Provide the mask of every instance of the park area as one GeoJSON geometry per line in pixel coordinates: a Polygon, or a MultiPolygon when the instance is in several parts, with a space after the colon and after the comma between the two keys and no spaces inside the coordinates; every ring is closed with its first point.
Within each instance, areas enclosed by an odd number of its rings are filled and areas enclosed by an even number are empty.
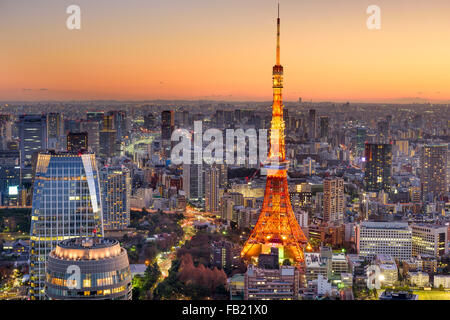
{"type": "Polygon", "coordinates": [[[418,295],[418,300],[450,300],[450,291],[431,290],[431,291],[418,290],[413,292],[413,293],[418,295]]]}

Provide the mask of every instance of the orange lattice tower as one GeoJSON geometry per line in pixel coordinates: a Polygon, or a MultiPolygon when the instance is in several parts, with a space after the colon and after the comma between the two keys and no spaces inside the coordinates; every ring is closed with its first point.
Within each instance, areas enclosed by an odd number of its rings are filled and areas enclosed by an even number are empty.
{"type": "Polygon", "coordinates": [[[280,27],[279,8],[278,6],[277,33],[276,63],[273,69],[273,98],[272,117],[270,135],[270,146],[268,160],[264,166],[267,170],[267,178],[263,206],[258,220],[248,240],[247,240],[241,253],[241,257],[247,260],[258,257],[262,253],[269,253],[273,246],[279,249],[280,261],[284,259],[290,259],[296,265],[301,265],[304,260],[303,249],[307,243],[307,239],[299,225],[293,212],[289,196],[287,178],[287,172],[288,162],[285,158],[285,143],[284,134],[285,124],[283,118],[282,89],[283,87],[283,68],[280,63],[280,27]]]}

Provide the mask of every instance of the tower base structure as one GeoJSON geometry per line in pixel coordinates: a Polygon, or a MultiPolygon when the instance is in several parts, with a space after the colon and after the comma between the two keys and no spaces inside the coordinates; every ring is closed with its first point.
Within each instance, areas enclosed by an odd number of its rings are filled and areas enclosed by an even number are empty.
{"type": "Polygon", "coordinates": [[[286,171],[278,170],[274,175],[273,169],[269,169],[269,174],[267,178],[263,206],[258,220],[254,228],[241,253],[241,257],[247,261],[256,260],[260,254],[266,254],[270,253],[271,248],[278,248],[280,264],[286,259],[289,259],[294,265],[301,266],[304,261],[304,249],[308,242],[296,219],[292,209],[289,197],[286,171]]]}

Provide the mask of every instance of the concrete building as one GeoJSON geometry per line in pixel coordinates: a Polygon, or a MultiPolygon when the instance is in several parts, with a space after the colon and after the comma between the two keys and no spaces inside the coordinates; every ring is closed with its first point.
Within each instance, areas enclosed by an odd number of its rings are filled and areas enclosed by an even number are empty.
{"type": "Polygon", "coordinates": [[[446,195],[448,190],[447,174],[448,148],[447,144],[440,144],[438,145],[425,145],[422,150],[420,162],[421,173],[420,177],[421,181],[422,200],[432,200],[446,195]]]}
{"type": "Polygon", "coordinates": [[[127,228],[130,223],[130,208],[131,186],[131,178],[129,168],[117,166],[115,167],[105,167],[100,170],[100,181],[102,192],[103,219],[104,229],[107,230],[123,230],[127,228]]]}
{"type": "Polygon", "coordinates": [[[204,185],[205,179],[203,171],[203,164],[191,164],[183,164],[183,190],[188,200],[198,200],[204,198],[205,190],[204,185]]]}
{"type": "Polygon", "coordinates": [[[289,266],[281,266],[280,269],[263,269],[256,267],[253,265],[249,265],[245,275],[245,283],[244,300],[298,300],[299,280],[299,272],[295,267],[289,266]]]}
{"type": "Polygon", "coordinates": [[[344,189],[344,180],[341,178],[325,178],[323,184],[324,191],[323,200],[323,220],[326,222],[331,222],[338,221],[343,219],[345,206],[344,189]]]}
{"type": "Polygon", "coordinates": [[[320,295],[332,295],[333,289],[332,285],[328,280],[327,278],[320,274],[317,279],[317,294],[320,295]]]}
{"type": "Polygon", "coordinates": [[[365,146],[365,162],[366,160],[365,169],[364,180],[366,191],[371,192],[379,192],[383,190],[387,192],[390,191],[392,170],[392,145],[388,144],[375,144],[367,143],[365,146]]]}
{"type": "Polygon", "coordinates": [[[411,285],[419,287],[423,287],[428,285],[430,280],[428,274],[423,272],[409,272],[408,274],[410,283],[411,285]]]}
{"type": "Polygon", "coordinates": [[[339,278],[340,277],[342,273],[348,273],[349,269],[349,267],[348,262],[344,253],[333,253],[331,259],[331,275],[328,277],[331,279],[339,278]]]}
{"type": "Polygon", "coordinates": [[[230,294],[230,300],[244,300],[245,284],[245,275],[243,274],[236,274],[229,278],[228,281],[228,287],[230,294]]]}
{"type": "Polygon", "coordinates": [[[411,257],[412,253],[412,232],[407,223],[397,222],[366,222],[368,221],[360,223],[357,227],[357,250],[359,255],[370,260],[374,258],[378,254],[386,254],[401,260],[405,260],[411,257]]]}
{"type": "Polygon", "coordinates": [[[436,257],[444,255],[448,253],[448,226],[443,226],[427,224],[411,224],[412,234],[412,255],[427,255],[436,257]]]}
{"type": "Polygon", "coordinates": [[[213,213],[219,213],[219,197],[220,175],[220,169],[215,166],[211,166],[206,169],[205,176],[205,211],[213,213]]]}
{"type": "Polygon", "coordinates": [[[305,273],[306,281],[312,281],[317,279],[319,275],[324,275],[322,276],[327,277],[330,272],[331,266],[328,259],[322,257],[320,253],[315,253],[307,252],[303,255],[305,255],[305,263],[306,271],[305,273]]]}
{"type": "Polygon", "coordinates": [[[233,212],[234,202],[232,196],[226,194],[221,198],[220,205],[220,211],[221,219],[225,220],[228,222],[233,221],[233,212]]]}
{"type": "Polygon", "coordinates": [[[377,254],[375,260],[374,258],[373,263],[378,265],[380,269],[380,280],[382,286],[394,286],[396,281],[398,280],[398,269],[396,263],[394,259],[391,255],[387,254],[377,254]]]}
{"type": "Polygon", "coordinates": [[[445,289],[450,289],[450,275],[435,275],[434,278],[434,284],[433,282],[434,288],[440,288],[441,286],[445,289]]]}
{"type": "Polygon", "coordinates": [[[211,248],[210,255],[211,264],[218,267],[223,269],[230,268],[232,264],[233,254],[232,255],[233,245],[231,242],[225,241],[216,241],[211,244],[211,248]]]}

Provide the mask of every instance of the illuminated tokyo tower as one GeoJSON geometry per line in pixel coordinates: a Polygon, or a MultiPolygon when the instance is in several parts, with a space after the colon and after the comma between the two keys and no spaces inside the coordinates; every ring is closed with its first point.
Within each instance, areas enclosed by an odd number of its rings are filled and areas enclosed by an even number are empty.
{"type": "Polygon", "coordinates": [[[262,253],[269,253],[272,247],[278,248],[279,256],[279,260],[290,259],[294,264],[298,266],[304,262],[304,246],[307,245],[307,239],[297,221],[293,212],[289,196],[287,178],[287,174],[288,162],[285,157],[285,139],[284,135],[285,125],[283,118],[282,89],[283,87],[283,68],[280,62],[280,29],[279,6],[278,4],[277,33],[276,63],[273,67],[273,96],[272,117],[270,135],[270,145],[268,159],[264,166],[267,170],[267,178],[263,206],[257,222],[241,253],[241,257],[247,260],[258,257],[262,253]]]}

